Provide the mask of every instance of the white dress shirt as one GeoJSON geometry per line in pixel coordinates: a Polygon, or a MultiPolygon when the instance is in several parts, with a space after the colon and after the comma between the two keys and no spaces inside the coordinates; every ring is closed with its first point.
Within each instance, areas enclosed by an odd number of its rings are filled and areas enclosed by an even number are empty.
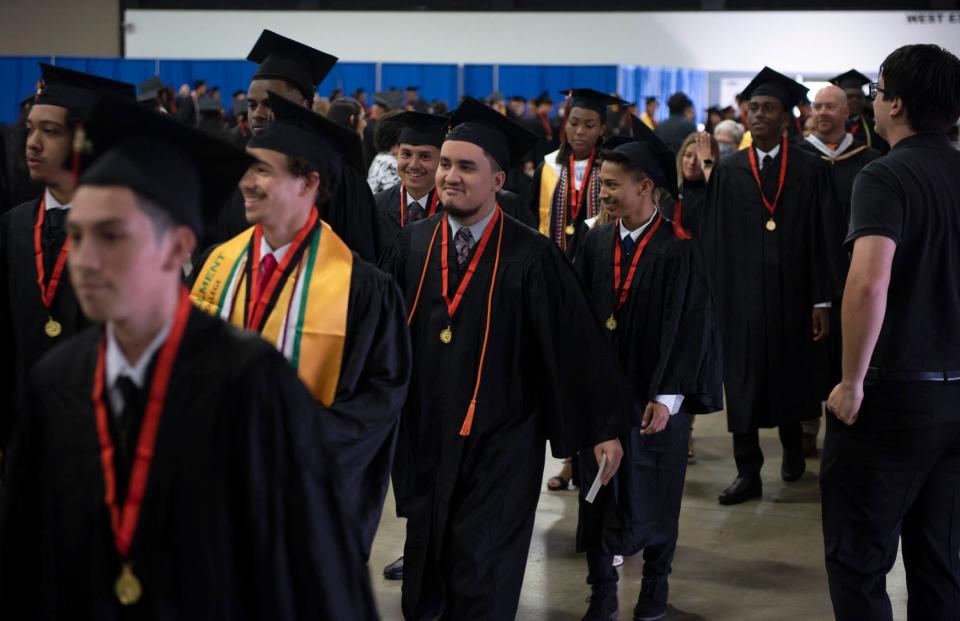
{"type": "Polygon", "coordinates": [[[428,200],[430,197],[430,192],[427,192],[424,196],[419,199],[414,199],[410,193],[406,191],[406,199],[405,206],[409,207],[412,202],[418,203],[426,214],[429,207],[428,200]]]}
{"type": "Polygon", "coordinates": [[[52,194],[49,189],[45,189],[45,197],[44,201],[45,207],[45,211],[49,211],[53,209],[69,209],[71,205],[69,204],[64,205],[59,202],[52,194]]]}
{"type": "Polygon", "coordinates": [[[290,248],[292,242],[284,245],[275,250],[272,249],[267,241],[265,236],[261,237],[260,254],[261,263],[265,256],[272,253],[278,264],[281,262],[284,256],[290,248]]]}
{"type": "Polygon", "coordinates": [[[122,392],[116,387],[117,380],[122,376],[128,377],[137,387],[143,389],[146,381],[145,375],[154,356],[163,344],[168,336],[172,327],[172,321],[167,323],[153,339],[135,364],[130,363],[120,347],[115,337],[112,323],[107,321],[106,330],[106,336],[107,340],[105,362],[105,374],[112,411],[117,415],[123,411],[124,404],[122,392]]]}
{"type": "MultiPolygon", "coordinates": [[[[496,210],[494,209],[486,216],[478,222],[468,226],[474,239],[474,244],[478,243],[484,233],[487,226],[490,222],[496,210]]],[[[451,215],[449,218],[449,222],[453,236],[455,237],[457,233],[464,225],[455,217],[451,215]]]]}
{"type": "MultiPolygon", "coordinates": [[[[684,399],[684,395],[668,394],[658,394],[654,400],[668,408],[671,417],[679,412],[681,406],[684,399]]],[[[619,230],[620,238],[623,239],[629,235],[636,243],[640,236],[650,225],[658,214],[655,209],[654,213],[648,221],[639,227],[631,231],[624,226],[622,219],[619,222],[619,230]]]]}

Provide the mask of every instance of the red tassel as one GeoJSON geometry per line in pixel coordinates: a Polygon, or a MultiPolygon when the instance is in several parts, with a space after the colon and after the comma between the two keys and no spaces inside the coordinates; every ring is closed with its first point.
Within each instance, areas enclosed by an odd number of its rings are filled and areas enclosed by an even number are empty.
{"type": "Polygon", "coordinates": [[[460,436],[470,436],[476,405],[476,401],[472,399],[468,408],[466,417],[459,433],[460,436]]]}

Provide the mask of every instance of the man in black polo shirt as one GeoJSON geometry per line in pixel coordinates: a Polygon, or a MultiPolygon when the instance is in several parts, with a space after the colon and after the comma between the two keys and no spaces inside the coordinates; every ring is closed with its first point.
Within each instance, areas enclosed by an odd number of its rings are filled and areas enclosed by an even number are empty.
{"type": "Polygon", "coordinates": [[[825,550],[830,590],[837,619],[882,621],[893,619],[884,579],[894,564],[901,539],[908,592],[908,618],[935,621],[960,619],[960,336],[960,153],[951,148],[945,133],[960,118],[960,58],[934,45],[909,45],[894,51],[881,66],[879,83],[870,85],[878,133],[893,146],[889,154],[867,165],[855,180],[847,246],[853,253],[843,301],[843,381],[833,391],[828,402],[829,420],[821,472],[825,550]]]}

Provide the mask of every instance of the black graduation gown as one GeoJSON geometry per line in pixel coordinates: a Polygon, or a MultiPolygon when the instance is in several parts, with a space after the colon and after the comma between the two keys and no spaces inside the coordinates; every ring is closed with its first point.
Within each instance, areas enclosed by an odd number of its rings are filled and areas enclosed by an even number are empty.
{"type": "MultiPolygon", "coordinates": [[[[706,190],[707,184],[702,180],[698,181],[684,181],[681,187],[682,202],[681,209],[681,223],[684,228],[692,237],[696,237],[699,231],[700,225],[706,194],[706,190]]],[[[676,218],[676,212],[674,206],[674,221],[676,218]]]]}
{"type": "MultiPolygon", "coordinates": [[[[46,352],[87,325],[69,281],[69,268],[65,266],[49,313],[42,305],[35,260],[34,229],[41,202],[41,197],[13,208],[0,217],[0,351],[9,366],[0,376],[0,394],[7,400],[8,406],[3,408],[0,417],[0,452],[5,446],[18,411],[23,407],[29,370],[46,352]],[[62,334],[54,339],[45,334],[44,327],[51,316],[62,325],[62,334]]],[[[54,264],[66,237],[65,230],[53,231],[50,226],[51,218],[45,218],[42,236],[44,251],[46,281],[50,280],[54,264]]]]}
{"type": "MultiPolygon", "coordinates": [[[[442,611],[453,619],[512,619],[516,612],[542,478],[545,439],[550,439],[552,453],[559,458],[617,436],[628,416],[629,398],[612,352],[573,268],[551,241],[508,216],[504,216],[502,248],[492,307],[492,322],[472,431],[468,437],[459,436],[476,381],[497,241],[495,229],[452,325],[453,342],[442,345],[438,335],[448,325],[447,310],[441,296],[440,238],[435,242],[420,300],[411,324],[415,368],[401,424],[398,454],[411,461],[408,488],[397,490],[405,499],[408,515],[402,608],[407,619],[431,618],[442,611]]],[[[442,214],[405,227],[381,264],[397,278],[410,309],[416,295],[431,236],[442,214]]],[[[449,244],[451,267],[457,272],[453,243],[449,244]]]]}
{"type": "MultiPolygon", "coordinates": [[[[566,255],[572,260],[577,254],[579,246],[585,231],[590,229],[584,226],[584,222],[588,219],[587,210],[588,192],[582,192],[580,208],[578,216],[572,223],[576,232],[567,238],[566,255]]],[[[538,228],[540,224],[540,195],[542,172],[545,163],[542,159],[536,169],[530,185],[530,191],[527,203],[527,210],[532,216],[532,228],[538,228]]],[[[595,165],[598,171],[599,159],[596,159],[595,165]]],[[[596,207],[600,208],[599,201],[596,207]]]]}
{"type": "Polygon", "coordinates": [[[0,604],[3,618],[140,619],[373,619],[377,616],[359,539],[343,498],[335,467],[329,466],[331,449],[324,441],[310,396],[283,358],[269,344],[192,309],[171,378],[131,553],[134,569],[144,588],[140,603],[125,609],[117,602],[112,585],[121,570],[104,498],[104,484],[91,391],[102,328],[92,327],[54,350],[38,364],[31,378],[33,405],[15,434],[0,523],[0,604]]]}
{"type": "MultiPolygon", "coordinates": [[[[841,292],[845,285],[847,273],[849,269],[849,256],[843,247],[850,219],[853,182],[860,170],[870,162],[881,156],[880,152],[854,140],[844,154],[835,159],[831,159],[824,155],[805,139],[801,144],[809,151],[829,164],[831,174],[837,198],[836,203],[840,220],[833,242],[839,250],[841,292]]],[[[831,310],[831,330],[826,342],[819,348],[824,350],[821,355],[825,362],[817,366],[822,400],[826,400],[833,388],[842,379],[842,353],[841,304],[834,304],[831,310]]]]}
{"type": "MultiPolygon", "coordinates": [[[[668,436],[666,432],[646,437],[638,434],[646,404],[661,394],[685,395],[679,411],[691,414],[712,413],[723,408],[719,335],[714,305],[693,242],[676,239],[669,221],[663,221],[641,255],[627,301],[616,315],[618,325],[616,331],[605,330],[616,351],[634,400],[631,430],[621,438],[625,452],[623,464],[611,485],[602,490],[592,505],[581,498],[577,539],[578,550],[603,549],[611,553],[632,555],[645,546],[657,544],[677,530],[671,504],[665,501],[674,487],[678,495],[683,483],[672,478],[668,459],[663,459],[656,480],[629,466],[644,459],[641,453],[659,454],[668,436]]],[[[613,272],[614,247],[619,242],[619,225],[615,222],[597,227],[586,234],[575,264],[601,320],[610,316],[614,309],[613,272]]],[[[580,459],[585,486],[595,478],[598,470],[594,459],[580,459]]],[[[621,282],[626,279],[626,268],[621,273],[621,282]]],[[[676,424],[672,417],[668,425],[676,424]]]]}
{"type": "Polygon", "coordinates": [[[860,143],[865,144],[878,151],[881,155],[885,155],[890,149],[889,143],[876,133],[875,124],[874,120],[864,113],[854,120],[848,119],[846,123],[846,128],[853,136],[856,141],[860,143]]]}
{"type": "MultiPolygon", "coordinates": [[[[739,433],[819,417],[820,399],[813,368],[817,349],[812,340],[812,308],[818,303],[839,300],[839,249],[834,242],[839,219],[827,164],[791,141],[784,187],[775,215],[776,231],[770,232],[764,227],[770,217],[762,202],[749,162],[749,150],[742,150],[719,162],[710,179],[698,238],[704,249],[706,265],[718,306],[723,352],[723,368],[729,431],[739,433]]],[[[767,197],[775,197],[782,152],[760,174],[769,173],[767,197]]]]}
{"type": "MultiPolygon", "coordinates": [[[[391,246],[400,231],[400,200],[401,184],[399,183],[376,194],[375,198],[379,227],[380,238],[384,243],[382,248],[384,252],[391,246]]],[[[526,208],[520,196],[513,192],[502,190],[497,193],[497,199],[503,211],[507,214],[532,228],[536,226],[535,222],[526,208]]],[[[442,209],[442,204],[438,203],[438,211],[442,209]]],[[[432,199],[433,189],[427,202],[432,199]]]]}
{"type": "MultiPolygon", "coordinates": [[[[332,162],[328,175],[329,199],[319,205],[320,218],[327,222],[348,247],[366,261],[376,262],[381,244],[375,202],[365,177],[344,162],[332,162]]],[[[223,208],[217,211],[212,223],[208,225],[201,248],[225,242],[251,226],[246,220],[243,195],[238,188],[223,208]]]]}
{"type": "MultiPolygon", "coordinates": [[[[332,459],[336,462],[344,483],[344,495],[349,503],[351,519],[359,526],[364,554],[368,557],[378,527],[389,482],[401,411],[406,398],[412,363],[412,356],[404,302],[393,278],[354,255],[349,292],[346,331],[340,372],[334,402],[328,407],[316,402],[315,406],[319,411],[319,425],[328,438],[332,459]]],[[[191,275],[194,281],[213,248],[204,255],[191,275]]]]}

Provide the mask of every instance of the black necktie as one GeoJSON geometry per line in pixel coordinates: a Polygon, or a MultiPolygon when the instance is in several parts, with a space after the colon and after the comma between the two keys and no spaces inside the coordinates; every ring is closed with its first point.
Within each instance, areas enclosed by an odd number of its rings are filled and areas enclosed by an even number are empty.
{"type": "Polygon", "coordinates": [[[117,378],[115,386],[121,393],[123,404],[120,414],[116,421],[117,450],[115,457],[115,470],[117,477],[117,493],[119,502],[123,502],[133,463],[142,419],[146,402],[146,391],[138,387],[128,376],[121,376],[117,378]]]}
{"type": "Polygon", "coordinates": [[[633,236],[629,234],[621,238],[621,245],[623,253],[629,258],[632,254],[636,247],[637,243],[633,236]]]}
{"type": "Polygon", "coordinates": [[[769,155],[763,157],[763,164],[761,176],[763,191],[768,201],[773,202],[776,196],[779,183],[779,169],[775,164],[775,159],[769,155]]]}
{"type": "Polygon", "coordinates": [[[45,274],[48,283],[61,247],[65,239],[65,221],[67,214],[67,210],[61,208],[47,209],[44,215],[42,242],[45,274]]]}

